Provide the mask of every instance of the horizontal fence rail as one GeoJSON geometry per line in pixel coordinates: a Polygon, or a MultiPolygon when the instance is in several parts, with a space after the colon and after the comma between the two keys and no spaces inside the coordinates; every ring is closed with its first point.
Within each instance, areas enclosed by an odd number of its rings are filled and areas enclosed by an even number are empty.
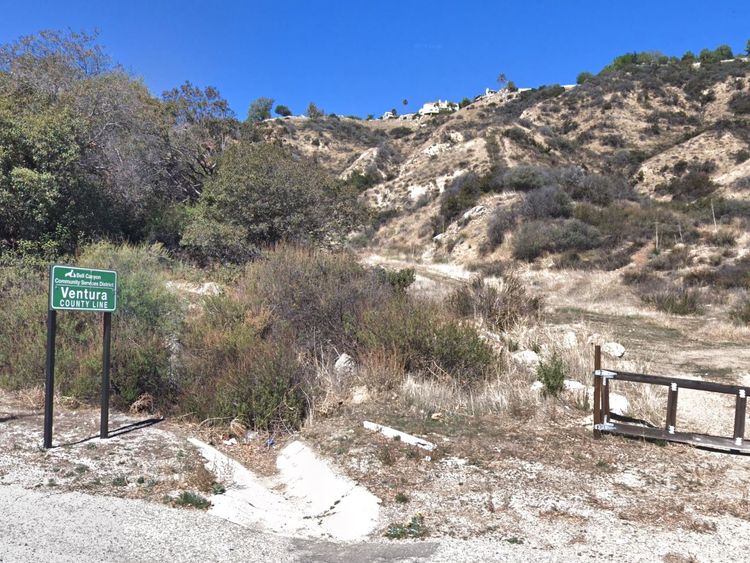
{"type": "Polygon", "coordinates": [[[750,453],[750,442],[744,441],[747,400],[750,387],[724,384],[714,382],[634,373],[601,369],[601,346],[595,346],[594,367],[594,403],[593,407],[594,435],[599,436],[604,432],[648,439],[671,441],[705,447],[750,453]],[[679,389],[688,389],[736,396],[733,437],[726,437],[678,431],[676,423],[679,389]],[[617,415],[610,412],[609,402],[610,382],[615,380],[668,387],[665,428],[653,427],[630,418],[617,415]]]}

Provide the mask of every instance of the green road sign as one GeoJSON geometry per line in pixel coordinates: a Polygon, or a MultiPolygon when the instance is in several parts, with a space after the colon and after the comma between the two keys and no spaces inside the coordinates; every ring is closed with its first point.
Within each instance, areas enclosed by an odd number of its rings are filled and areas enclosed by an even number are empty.
{"type": "Polygon", "coordinates": [[[100,312],[112,312],[116,310],[117,300],[117,273],[112,271],[56,265],[51,268],[50,281],[50,308],[54,310],[74,310],[100,312]]]}

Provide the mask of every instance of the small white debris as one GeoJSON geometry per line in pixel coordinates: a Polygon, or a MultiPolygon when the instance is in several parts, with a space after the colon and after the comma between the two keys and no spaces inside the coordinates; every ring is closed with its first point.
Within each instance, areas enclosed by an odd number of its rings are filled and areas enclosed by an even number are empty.
{"type": "Polygon", "coordinates": [[[236,438],[232,437],[232,438],[223,441],[223,444],[227,446],[233,446],[237,444],[237,442],[236,438]]]}
{"type": "Polygon", "coordinates": [[[544,387],[543,383],[540,381],[536,381],[531,385],[530,389],[533,391],[541,391],[544,387]]]}
{"type": "Polygon", "coordinates": [[[426,450],[431,451],[435,449],[436,445],[423,439],[405,433],[386,426],[384,426],[368,421],[364,421],[363,426],[367,429],[380,433],[390,438],[397,438],[402,442],[419,447],[426,450]]]}

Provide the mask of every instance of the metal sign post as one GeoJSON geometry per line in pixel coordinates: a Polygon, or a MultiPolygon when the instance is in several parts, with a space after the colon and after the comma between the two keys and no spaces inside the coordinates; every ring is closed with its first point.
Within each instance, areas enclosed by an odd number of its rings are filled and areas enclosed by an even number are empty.
{"type": "Polygon", "coordinates": [[[103,312],[103,357],[100,434],[100,438],[108,438],[108,425],[110,382],[110,373],[111,315],[117,308],[117,273],[113,271],[83,268],[59,265],[52,265],[49,270],[49,301],[47,325],[46,372],[44,426],[43,446],[47,449],[52,448],[53,407],[55,358],[56,320],[58,310],[72,310],[94,312],[103,312]]]}

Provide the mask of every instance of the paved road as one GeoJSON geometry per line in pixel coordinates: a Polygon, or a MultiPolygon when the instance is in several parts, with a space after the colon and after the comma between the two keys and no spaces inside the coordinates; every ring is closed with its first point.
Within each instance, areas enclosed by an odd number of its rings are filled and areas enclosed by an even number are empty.
{"type": "Polygon", "coordinates": [[[394,544],[385,543],[347,544],[340,545],[317,541],[296,540],[245,529],[197,510],[180,510],[147,502],[72,493],[28,490],[15,485],[0,486],[0,563],[51,561],[65,563],[160,561],[169,562],[220,561],[267,562],[308,561],[330,562],[359,561],[431,561],[438,544],[429,542],[394,544]]]}

